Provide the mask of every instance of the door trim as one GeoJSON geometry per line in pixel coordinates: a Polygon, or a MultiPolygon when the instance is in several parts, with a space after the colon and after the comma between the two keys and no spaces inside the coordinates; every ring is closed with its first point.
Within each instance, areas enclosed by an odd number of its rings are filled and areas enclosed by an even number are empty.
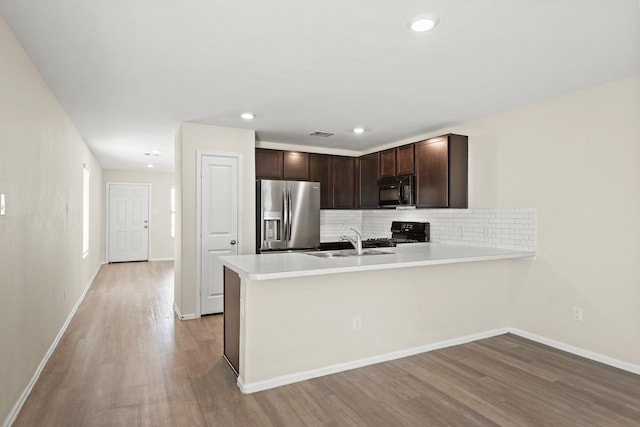
{"type": "Polygon", "coordinates": [[[201,318],[201,311],[202,274],[201,269],[202,247],[202,220],[201,216],[202,202],[201,198],[202,182],[202,160],[204,156],[211,156],[233,158],[237,159],[238,165],[237,171],[238,187],[239,190],[237,206],[238,242],[238,253],[242,252],[241,248],[244,243],[243,236],[243,228],[240,219],[244,217],[243,212],[243,197],[244,193],[243,180],[243,155],[239,152],[228,152],[201,150],[196,150],[196,252],[195,256],[196,260],[196,289],[195,296],[196,300],[195,313],[195,318],[201,318]]]}
{"type": "Polygon", "coordinates": [[[110,185],[136,185],[148,187],[148,209],[147,216],[149,219],[149,231],[147,234],[147,262],[151,259],[150,237],[152,224],[151,217],[152,195],[152,184],[148,183],[117,182],[112,182],[110,181],[106,183],[106,192],[105,196],[106,200],[105,207],[106,205],[105,216],[105,262],[109,264],[109,230],[110,196],[110,185]]]}

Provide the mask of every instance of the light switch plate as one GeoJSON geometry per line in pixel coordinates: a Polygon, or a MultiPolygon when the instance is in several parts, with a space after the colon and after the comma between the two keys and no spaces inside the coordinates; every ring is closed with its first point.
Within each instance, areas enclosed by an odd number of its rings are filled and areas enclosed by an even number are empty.
{"type": "Polygon", "coordinates": [[[5,194],[0,194],[0,215],[5,215],[5,194]]]}

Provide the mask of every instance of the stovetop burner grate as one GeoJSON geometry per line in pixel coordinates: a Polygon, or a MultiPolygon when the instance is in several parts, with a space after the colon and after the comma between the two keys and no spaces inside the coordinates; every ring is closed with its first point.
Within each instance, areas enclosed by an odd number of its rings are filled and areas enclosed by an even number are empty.
{"type": "Polygon", "coordinates": [[[417,243],[420,241],[415,239],[393,238],[374,238],[372,239],[368,239],[363,241],[363,247],[367,248],[382,247],[394,247],[398,244],[409,243],[417,243]]]}

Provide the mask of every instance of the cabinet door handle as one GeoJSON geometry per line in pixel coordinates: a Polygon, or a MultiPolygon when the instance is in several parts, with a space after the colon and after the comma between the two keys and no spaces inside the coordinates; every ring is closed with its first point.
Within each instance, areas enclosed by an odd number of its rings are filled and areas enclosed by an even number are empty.
{"type": "Polygon", "coordinates": [[[235,245],[237,243],[236,240],[231,240],[230,243],[231,245],[235,245]]]}

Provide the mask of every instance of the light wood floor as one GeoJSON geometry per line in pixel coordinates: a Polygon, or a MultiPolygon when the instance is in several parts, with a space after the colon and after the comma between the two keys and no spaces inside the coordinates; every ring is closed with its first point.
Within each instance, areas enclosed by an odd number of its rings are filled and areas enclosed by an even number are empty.
{"type": "Polygon", "coordinates": [[[13,426],[342,426],[640,426],[640,377],[534,343],[512,335],[505,335],[244,396],[235,385],[235,376],[222,358],[222,315],[187,321],[175,320],[172,309],[172,262],[106,264],[101,271],[15,422],[13,426]]]}

